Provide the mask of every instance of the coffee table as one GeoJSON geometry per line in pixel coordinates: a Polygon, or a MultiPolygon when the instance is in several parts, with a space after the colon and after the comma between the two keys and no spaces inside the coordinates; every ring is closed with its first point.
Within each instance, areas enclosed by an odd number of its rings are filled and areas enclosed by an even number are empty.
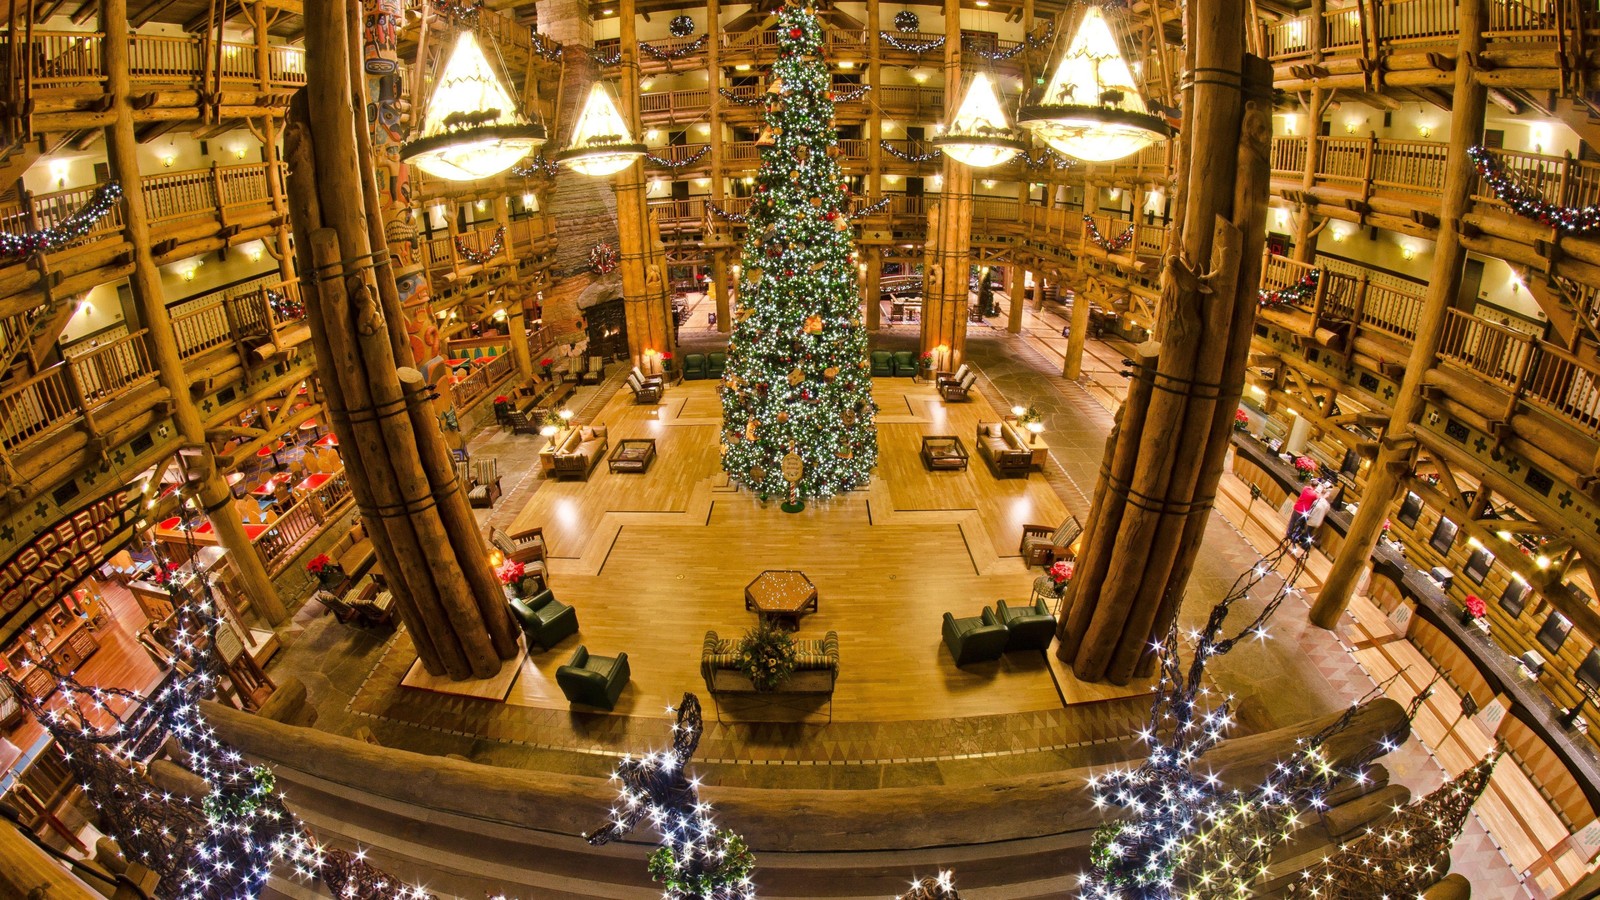
{"type": "Polygon", "coordinates": [[[818,611],[818,598],[816,587],[804,573],[797,570],[766,570],[759,575],[745,588],[745,608],[792,631],[797,630],[799,617],[804,613],[818,611]]]}
{"type": "Polygon", "coordinates": [[[623,472],[643,473],[647,471],[656,456],[656,439],[624,439],[619,442],[608,459],[609,470],[614,473],[623,472]]]}
{"type": "Polygon", "coordinates": [[[960,438],[953,435],[930,435],[922,437],[920,455],[925,467],[930,471],[965,471],[968,466],[968,454],[960,438]]]}

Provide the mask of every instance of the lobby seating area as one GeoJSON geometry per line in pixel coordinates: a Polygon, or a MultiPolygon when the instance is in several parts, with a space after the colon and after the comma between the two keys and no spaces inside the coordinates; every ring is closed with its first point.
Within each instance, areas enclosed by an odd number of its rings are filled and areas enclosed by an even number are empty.
{"type": "Polygon", "coordinates": [[[975,435],[975,443],[979,455],[987,464],[997,478],[1027,478],[1033,466],[1033,452],[1028,447],[1026,441],[1014,426],[1003,422],[979,422],[975,435]]]}

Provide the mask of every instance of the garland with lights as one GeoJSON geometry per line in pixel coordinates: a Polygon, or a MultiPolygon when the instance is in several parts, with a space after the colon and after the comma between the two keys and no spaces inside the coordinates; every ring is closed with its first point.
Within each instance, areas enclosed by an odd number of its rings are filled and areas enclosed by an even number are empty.
{"type": "Polygon", "coordinates": [[[1037,170],[1050,165],[1056,170],[1063,170],[1077,165],[1077,161],[1058,152],[1051,148],[1046,147],[1041,150],[1039,154],[1034,155],[1025,151],[1020,157],[1027,168],[1037,170]]]}
{"type": "Polygon", "coordinates": [[[903,34],[916,33],[920,27],[920,18],[915,12],[908,10],[903,10],[895,14],[893,21],[897,31],[903,34]]]}
{"type": "Polygon", "coordinates": [[[639,41],[638,46],[640,50],[657,60],[664,61],[675,61],[701,51],[709,39],[709,34],[704,34],[695,40],[680,47],[667,49],[659,48],[644,41],[639,41]]]}
{"type": "Polygon", "coordinates": [[[501,254],[504,250],[505,226],[501,225],[497,228],[489,245],[483,252],[475,251],[468,247],[459,235],[453,239],[456,252],[470,263],[478,265],[483,265],[501,254]]]}
{"type": "Polygon", "coordinates": [[[833,496],[866,484],[878,451],[866,337],[859,306],[859,275],[850,224],[851,191],[843,181],[829,74],[823,53],[824,31],[814,12],[792,1],[780,11],[776,25],[777,53],[766,94],[767,105],[760,141],[761,162],[748,212],[742,251],[741,309],[733,327],[721,390],[723,467],[734,480],[764,498],[780,498],[786,510],[797,511],[807,498],[833,496]]]}
{"type": "Polygon", "coordinates": [[[511,169],[512,173],[519,177],[534,177],[538,176],[553,177],[557,174],[560,168],[558,164],[545,158],[540,154],[536,154],[523,163],[519,163],[511,169]]]}
{"type": "Polygon", "coordinates": [[[987,61],[994,62],[1009,60],[1027,51],[1047,46],[1053,38],[1053,23],[1047,23],[1044,33],[1038,36],[1028,36],[1021,42],[1006,50],[989,51],[977,46],[973,36],[963,36],[963,49],[987,61]]]}
{"type": "Polygon", "coordinates": [[[599,242],[592,247],[588,256],[588,266],[592,273],[599,275],[606,275],[616,270],[619,264],[620,257],[616,248],[608,242],[599,242]]]}
{"type": "Polygon", "coordinates": [[[534,54],[544,59],[552,61],[561,61],[564,56],[564,47],[541,34],[530,30],[529,34],[531,49],[534,54]]]}
{"type": "Polygon", "coordinates": [[[621,60],[622,53],[619,46],[617,50],[611,53],[603,53],[592,49],[588,51],[593,61],[599,66],[603,68],[619,65],[621,60]]]}
{"type": "Polygon", "coordinates": [[[710,145],[705,145],[693,154],[683,160],[675,161],[646,152],[644,159],[650,164],[673,170],[681,169],[693,165],[706,156],[710,151],[710,145]]]}
{"type": "Polygon", "coordinates": [[[854,87],[848,91],[842,92],[834,91],[832,99],[835,104],[842,103],[850,103],[861,99],[864,95],[872,90],[872,85],[862,84],[854,87]]]}
{"type": "Polygon", "coordinates": [[[59,744],[75,780],[98,813],[100,829],[126,859],[143,865],[159,877],[163,897],[191,900],[259,897],[275,867],[286,866],[302,881],[322,880],[338,898],[432,900],[432,895],[369,866],[361,854],[327,849],[284,805],[271,770],[246,763],[240,753],[220,741],[201,713],[199,701],[214,694],[220,681],[215,639],[225,623],[205,576],[158,558],[156,580],[168,589],[175,606],[165,678],[152,696],[120,688],[84,685],[46,661],[38,664],[56,680],[53,694],[63,702],[50,708],[15,682],[13,671],[0,674],[22,705],[59,744]],[[207,787],[204,797],[178,796],[153,784],[146,767],[164,754],[175,765],[197,776],[207,787]]]}
{"type": "Polygon", "coordinates": [[[432,6],[437,13],[450,21],[451,26],[460,29],[466,29],[475,27],[479,19],[479,15],[484,7],[482,0],[470,3],[456,2],[452,0],[433,0],[432,6]]]}
{"type": "Polygon", "coordinates": [[[1093,216],[1085,214],[1083,218],[1088,237],[1093,244],[1110,253],[1118,253],[1130,246],[1134,238],[1135,230],[1132,224],[1128,225],[1126,229],[1113,239],[1107,239],[1099,231],[1093,216]]]}
{"type": "Polygon", "coordinates": [[[880,40],[895,50],[919,55],[940,49],[944,46],[946,38],[941,36],[928,41],[904,41],[887,32],[880,31],[880,40]]]}
{"type": "Polygon", "coordinates": [[[880,140],[880,146],[882,150],[903,161],[921,164],[942,158],[943,154],[942,150],[936,148],[926,154],[914,154],[897,149],[888,139],[880,140]]]}
{"type": "Polygon", "coordinates": [[[603,845],[625,836],[646,820],[659,831],[660,846],[650,858],[648,867],[653,879],[663,884],[663,900],[755,900],[756,894],[752,876],[756,860],[741,836],[731,830],[718,828],[710,818],[711,806],[698,797],[699,778],[689,776],[686,770],[703,732],[702,710],[696,694],[685,692],[676,711],[671,749],[638,756],[623,756],[611,778],[619,783],[617,804],[610,810],[610,821],[598,831],[585,837],[591,845],[603,845]]]}
{"type": "Polygon", "coordinates": [[[1265,309],[1288,305],[1299,305],[1309,302],[1314,298],[1320,277],[1320,269],[1312,269],[1295,283],[1273,291],[1258,290],[1258,307],[1265,309]]]}
{"type": "Polygon", "coordinates": [[[960,894],[955,890],[952,879],[952,872],[940,871],[937,876],[925,877],[913,882],[911,890],[905,894],[897,895],[896,900],[961,900],[960,894]]]}
{"type": "Polygon", "coordinates": [[[860,208],[851,213],[848,217],[851,221],[872,215],[887,208],[892,198],[885,197],[876,202],[860,208]]]}
{"type": "Polygon", "coordinates": [[[753,97],[742,97],[725,87],[719,87],[718,92],[724,98],[738,105],[751,106],[762,105],[766,102],[764,96],[759,94],[753,97]]]}
{"type": "MultiPolygon", "coordinates": [[[[1134,769],[1118,769],[1089,781],[1096,808],[1114,806],[1134,812],[1134,818],[1109,823],[1097,831],[1091,844],[1091,870],[1079,882],[1083,897],[1105,900],[1128,897],[1166,898],[1204,887],[1207,896],[1248,896],[1273,849],[1302,825],[1302,809],[1324,809],[1328,790],[1343,778],[1365,780],[1367,764],[1394,747],[1404,732],[1384,736],[1343,766],[1332,765],[1322,750],[1329,739],[1348,728],[1359,706],[1353,706],[1321,732],[1299,742],[1292,759],[1278,764],[1261,783],[1248,789],[1232,788],[1196,765],[1206,752],[1218,744],[1233,722],[1233,695],[1215,700],[1203,681],[1208,662],[1233,650],[1242,639],[1267,639],[1266,623],[1286,599],[1300,591],[1295,585],[1305,568],[1304,555],[1293,555],[1286,540],[1240,576],[1211,611],[1205,627],[1187,634],[1194,647],[1186,669],[1181,659],[1179,629],[1175,622],[1158,649],[1160,675],[1148,724],[1140,734],[1150,751],[1147,760],[1134,769]],[[1278,583],[1253,621],[1231,636],[1221,636],[1231,609],[1271,577],[1278,583]],[[1284,562],[1291,562],[1287,574],[1278,573],[1284,562]]],[[[1421,703],[1411,708],[1405,728],[1421,703]]]]}
{"type": "Polygon", "coordinates": [[[712,201],[708,200],[705,203],[706,208],[715,215],[725,221],[736,224],[745,224],[748,220],[748,215],[730,212],[724,209],[712,201]]]}
{"type": "Polygon", "coordinates": [[[1529,188],[1514,174],[1506,169],[1501,160],[1483,146],[1473,146],[1466,151],[1477,172],[1486,182],[1497,199],[1504,203],[1516,214],[1569,234],[1586,234],[1600,228],[1600,206],[1565,207],[1547,202],[1534,190],[1529,188]]]}
{"type": "Polygon", "coordinates": [[[294,321],[303,320],[306,315],[306,309],[302,300],[289,298],[282,293],[267,287],[264,292],[274,318],[278,321],[294,321]]]}
{"type": "Polygon", "coordinates": [[[1361,835],[1341,845],[1336,852],[1300,873],[1301,880],[1290,884],[1285,895],[1291,898],[1317,898],[1321,900],[1364,900],[1375,897],[1416,897],[1448,873],[1451,847],[1459,836],[1474,804],[1486,789],[1499,754],[1495,752],[1421,799],[1410,803],[1379,828],[1368,827],[1361,835]]]}
{"type": "Polygon", "coordinates": [[[97,222],[110,213],[122,196],[121,184],[113,181],[98,187],[85,204],[55,225],[23,234],[0,232],[0,257],[8,259],[20,259],[38,252],[49,253],[62,248],[86,236],[97,222]]]}
{"type": "Polygon", "coordinates": [[[669,33],[673,36],[679,38],[683,38],[693,33],[695,26],[694,19],[687,15],[679,14],[669,21],[669,33]]]}

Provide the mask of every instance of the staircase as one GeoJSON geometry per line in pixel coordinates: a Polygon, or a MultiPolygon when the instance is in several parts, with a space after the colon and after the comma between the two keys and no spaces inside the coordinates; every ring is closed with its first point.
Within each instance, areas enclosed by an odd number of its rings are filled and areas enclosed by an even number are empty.
{"type": "Polygon", "coordinates": [[[1558,275],[1546,276],[1519,267],[1516,272],[1523,285],[1537,302],[1551,323],[1554,340],[1566,346],[1584,363],[1600,364],[1600,295],[1600,289],[1578,283],[1558,275]]]}

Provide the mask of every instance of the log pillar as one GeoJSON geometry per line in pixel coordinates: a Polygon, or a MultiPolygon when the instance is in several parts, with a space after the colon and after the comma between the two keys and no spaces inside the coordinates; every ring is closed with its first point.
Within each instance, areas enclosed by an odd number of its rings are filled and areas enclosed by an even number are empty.
{"type": "MultiPolygon", "coordinates": [[[[881,115],[867,115],[867,161],[866,192],[868,205],[878,202],[882,196],[882,155],[881,142],[883,137],[881,115]]],[[[876,91],[881,84],[881,4],[880,0],[866,0],[866,24],[867,46],[866,84],[876,91]]],[[[872,107],[872,97],[868,95],[864,100],[872,107]]]]}
{"type": "Polygon", "coordinates": [[[733,285],[727,250],[719,249],[712,253],[712,287],[717,319],[717,328],[719,332],[727,333],[731,332],[731,321],[730,296],[733,285]]]}
{"type": "MultiPolygon", "coordinates": [[[[1369,560],[1390,508],[1400,495],[1410,450],[1399,443],[1425,408],[1421,389],[1427,372],[1435,365],[1445,316],[1459,292],[1465,256],[1458,225],[1469,208],[1477,177],[1469,165],[1463,163],[1447,167],[1440,203],[1440,219],[1429,280],[1405,372],[1357,513],[1310,612],[1311,622],[1328,630],[1336,627],[1369,560]]],[[[1465,161],[1467,148],[1480,141],[1487,93],[1472,64],[1482,54],[1487,16],[1484,0],[1464,0],[1458,5],[1459,41],[1453,91],[1454,107],[1450,128],[1448,159],[1465,161]]]]}
{"type": "MultiPolygon", "coordinates": [[[[643,366],[646,372],[654,372],[661,355],[676,350],[669,288],[663,263],[655,249],[646,194],[645,162],[640,158],[616,175],[615,183],[620,266],[630,355],[634,364],[643,366]]],[[[622,117],[636,138],[642,134],[639,110],[639,71],[634,0],[621,0],[618,6],[620,49],[620,75],[618,82],[622,117]]],[[[583,177],[573,174],[563,177],[583,177]]]]}
{"type": "MultiPolygon", "coordinates": [[[[1082,375],[1082,360],[1086,344],[1089,306],[1088,298],[1080,291],[1074,297],[1072,313],[1063,363],[1062,376],[1069,380],[1077,380],[1082,375]]],[[[1093,215],[1098,211],[1101,187],[1093,182],[1084,185],[1084,215],[1093,215]]],[[[1081,251],[1078,255],[1078,271],[1083,272],[1086,257],[1081,251]]],[[[1087,242],[1087,227],[1085,223],[1083,240],[1087,242]]],[[[1114,236],[1106,235],[1108,239],[1114,236]]]]}
{"type": "MultiPolygon", "coordinates": [[[[721,95],[724,77],[720,56],[721,27],[720,22],[721,0],[707,0],[706,9],[707,28],[709,36],[706,48],[709,104],[708,115],[710,130],[708,134],[711,200],[720,208],[725,208],[726,191],[724,153],[725,130],[722,121],[726,101],[721,95]]],[[[734,289],[734,281],[731,276],[729,255],[734,252],[728,224],[714,215],[707,215],[708,247],[714,243],[718,248],[713,254],[713,273],[718,332],[730,335],[732,327],[731,300],[734,289]]]]}
{"type": "MultiPolygon", "coordinates": [[[[1306,118],[1306,156],[1302,182],[1302,199],[1298,205],[1292,238],[1293,242],[1292,257],[1297,262],[1312,263],[1315,257],[1314,205],[1310,200],[1310,191],[1315,186],[1316,169],[1322,140],[1321,127],[1322,112],[1328,101],[1328,91],[1317,81],[1310,92],[1306,118]]],[[[1325,0],[1312,0],[1308,12],[1309,31],[1307,37],[1311,63],[1319,66],[1323,59],[1325,0]]]]}
{"type": "Polygon", "coordinates": [[[863,249],[863,264],[864,270],[862,280],[865,303],[865,322],[868,331],[877,331],[881,326],[881,275],[883,264],[883,251],[881,246],[870,246],[863,249]]]}
{"type": "MultiPolygon", "coordinates": [[[[513,277],[507,279],[507,284],[498,290],[505,314],[511,355],[520,382],[526,383],[533,378],[534,368],[528,343],[525,311],[526,297],[529,292],[520,278],[515,277],[519,255],[516,251],[510,227],[510,195],[503,195],[493,201],[497,226],[504,229],[504,255],[513,273],[513,277]]],[[[532,248],[525,248],[530,256],[532,248]]]]}
{"type": "Polygon", "coordinates": [[[1170,234],[1156,337],[1134,354],[1138,376],[1118,417],[1098,480],[1057,652],[1081,680],[1123,683],[1154,668],[1153,642],[1164,637],[1176,618],[1220,478],[1252,334],[1266,222],[1271,126],[1271,68],[1264,60],[1244,54],[1245,0],[1194,0],[1184,7],[1186,46],[1181,157],[1178,168],[1177,225],[1170,234]]]}
{"type": "Polygon", "coordinates": [[[339,439],[351,487],[413,645],[428,672],[457,679],[492,677],[519,649],[502,589],[489,566],[487,550],[459,483],[429,398],[431,392],[416,369],[387,235],[368,131],[357,127],[366,80],[354,61],[362,58],[361,36],[347,26],[360,20],[360,1],[309,5],[306,18],[308,86],[293,98],[286,134],[290,200],[309,323],[332,425],[339,439]]]}
{"type": "Polygon", "coordinates": [[[1021,267],[1013,262],[1007,265],[1004,285],[1008,298],[1008,314],[1007,331],[1012,334],[1020,334],[1022,330],[1024,312],[1022,298],[1020,294],[1024,281],[1021,267]]]}
{"type": "Polygon", "coordinates": [[[113,116],[104,133],[110,177],[122,186],[125,226],[134,268],[128,279],[139,318],[147,330],[146,345],[159,379],[171,398],[173,422],[185,444],[202,449],[201,456],[192,457],[191,473],[197,475],[198,502],[237,569],[244,594],[255,609],[272,625],[280,624],[289,616],[244,526],[205,433],[203,416],[194,400],[167,309],[159,271],[152,254],[147,211],[138,162],[138,142],[133,121],[129,69],[131,54],[126,0],[100,0],[100,22],[105,35],[101,49],[106,75],[106,96],[113,116]]]}
{"type": "MultiPolygon", "coordinates": [[[[931,225],[925,251],[924,297],[921,331],[921,351],[935,353],[935,366],[953,371],[963,360],[969,303],[970,239],[973,205],[971,168],[945,155],[942,161],[942,186],[936,212],[930,215],[931,225]]],[[[960,0],[944,0],[945,32],[944,59],[945,121],[951,121],[960,106],[962,86],[960,18],[960,0]]]]}

